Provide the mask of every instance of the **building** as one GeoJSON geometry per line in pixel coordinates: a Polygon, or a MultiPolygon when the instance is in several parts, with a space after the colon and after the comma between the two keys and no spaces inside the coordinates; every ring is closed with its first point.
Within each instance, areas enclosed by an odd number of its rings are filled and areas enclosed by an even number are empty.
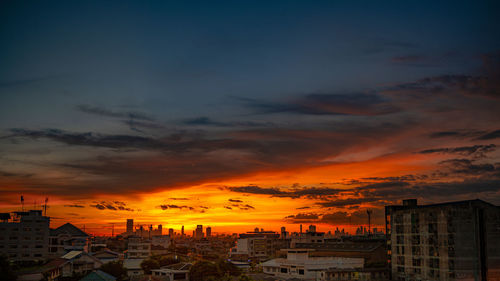
{"type": "Polygon", "coordinates": [[[427,205],[418,205],[416,199],[403,200],[403,205],[386,206],[386,229],[388,253],[388,259],[393,280],[500,280],[500,208],[481,200],[473,200],[427,205]]]}
{"type": "Polygon", "coordinates": [[[58,257],[63,255],[71,251],[81,251],[88,252],[89,244],[89,235],[70,223],[67,223],[55,229],[50,229],[49,250],[49,255],[52,257],[58,257]]]}
{"type": "Polygon", "coordinates": [[[170,245],[172,240],[170,236],[168,235],[163,235],[159,236],[153,236],[151,242],[151,255],[155,256],[156,255],[168,254],[168,249],[170,245]]]}
{"type": "Polygon", "coordinates": [[[173,238],[174,236],[174,229],[173,228],[169,228],[169,234],[168,235],[173,238]]]}
{"type": "Polygon", "coordinates": [[[206,237],[211,237],[211,227],[210,226],[206,228],[206,237]]]}
{"type": "Polygon", "coordinates": [[[101,262],[106,263],[114,261],[119,261],[122,257],[123,255],[117,252],[112,251],[108,249],[104,249],[91,255],[101,261],[101,262]]]}
{"type": "Polygon", "coordinates": [[[229,255],[232,260],[243,261],[247,261],[248,259],[255,260],[260,260],[276,256],[277,251],[282,248],[288,247],[287,240],[280,239],[280,234],[270,231],[259,231],[258,228],[253,232],[248,232],[240,234],[236,242],[236,246],[230,249],[229,255]]]}
{"type": "Polygon", "coordinates": [[[144,239],[140,237],[132,236],[134,237],[129,237],[128,242],[127,258],[132,259],[143,259],[148,258],[151,254],[151,241],[149,240],[144,239]]]}
{"type": "Polygon", "coordinates": [[[127,219],[126,226],[126,233],[128,234],[132,234],[134,231],[134,220],[132,219],[127,219]]]}
{"type": "Polygon", "coordinates": [[[127,271],[127,276],[132,277],[136,276],[140,276],[144,275],[144,271],[140,265],[145,260],[143,259],[139,259],[133,258],[135,259],[125,259],[123,262],[123,266],[127,271]]]}
{"type": "Polygon", "coordinates": [[[184,224],[181,229],[181,236],[184,236],[185,235],[184,230],[184,224]]]}
{"type": "Polygon", "coordinates": [[[204,237],[203,228],[203,226],[201,225],[197,225],[197,227],[195,231],[195,237],[196,239],[200,239],[204,237]]]}
{"type": "Polygon", "coordinates": [[[364,262],[363,258],[326,257],[311,257],[309,253],[315,250],[309,249],[282,249],[287,252],[287,258],[277,258],[262,263],[263,272],[277,277],[287,279],[296,278],[302,280],[316,280],[320,272],[332,269],[350,269],[363,268],[364,262]]]}
{"type": "Polygon", "coordinates": [[[78,281],[115,281],[116,279],[114,276],[110,275],[107,273],[100,270],[95,270],[87,275],[83,278],[78,281]]]}
{"type": "Polygon", "coordinates": [[[10,261],[41,261],[47,259],[49,255],[49,231],[50,218],[46,216],[42,216],[42,210],[29,210],[31,211],[23,212],[0,213],[0,242],[0,255],[6,255],[10,261]]]}
{"type": "Polygon", "coordinates": [[[191,263],[176,263],[178,264],[167,265],[169,266],[164,266],[159,269],[156,269],[152,270],[152,276],[157,278],[161,280],[170,281],[189,281],[189,271],[192,265],[191,263]]]}
{"type": "Polygon", "coordinates": [[[360,268],[350,269],[344,268],[342,269],[330,269],[324,270],[319,272],[316,279],[318,281],[346,281],[350,280],[363,281],[384,281],[389,280],[388,271],[384,268],[360,268]]]}

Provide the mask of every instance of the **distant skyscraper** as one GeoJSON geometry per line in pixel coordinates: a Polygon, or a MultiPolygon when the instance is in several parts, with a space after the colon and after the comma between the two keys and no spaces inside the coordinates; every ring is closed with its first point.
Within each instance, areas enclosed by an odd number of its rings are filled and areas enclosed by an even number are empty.
{"type": "Polygon", "coordinates": [[[184,236],[185,232],[184,234],[184,226],[182,226],[181,231],[181,236],[184,236]]]}
{"type": "Polygon", "coordinates": [[[162,225],[160,225],[162,224],[158,225],[158,229],[159,235],[163,235],[162,232],[162,225]]]}
{"type": "Polygon", "coordinates": [[[300,224],[300,234],[302,234],[302,224],[300,224]]]}
{"type": "Polygon", "coordinates": [[[197,225],[196,231],[195,234],[195,238],[199,239],[203,238],[203,226],[201,225],[197,225]]]}
{"type": "Polygon", "coordinates": [[[211,227],[210,226],[206,228],[206,237],[211,237],[211,227]]]}
{"type": "Polygon", "coordinates": [[[129,233],[133,233],[133,227],[134,223],[133,219],[127,219],[126,228],[126,232],[129,233]]]}
{"type": "Polygon", "coordinates": [[[316,226],[314,225],[310,225],[309,228],[309,232],[316,232],[316,226]]]}
{"type": "Polygon", "coordinates": [[[169,228],[169,236],[172,238],[174,235],[174,229],[173,228],[169,228]]]}

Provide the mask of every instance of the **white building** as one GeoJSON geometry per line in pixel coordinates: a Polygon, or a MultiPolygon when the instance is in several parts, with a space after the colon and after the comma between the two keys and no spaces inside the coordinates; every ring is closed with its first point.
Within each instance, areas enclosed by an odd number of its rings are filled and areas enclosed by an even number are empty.
{"type": "Polygon", "coordinates": [[[150,256],[151,252],[151,241],[138,237],[130,237],[128,240],[128,245],[127,258],[134,259],[142,259],[147,258],[150,256]]]}
{"type": "Polygon", "coordinates": [[[270,260],[266,262],[262,263],[263,272],[277,277],[286,279],[291,278],[297,278],[303,280],[316,280],[318,273],[330,269],[346,269],[363,268],[364,264],[364,258],[328,257],[310,257],[309,253],[315,250],[309,249],[283,249],[282,251],[287,251],[287,258],[279,258],[270,260]]]}
{"type": "Polygon", "coordinates": [[[127,274],[129,277],[136,276],[140,276],[144,275],[144,271],[143,270],[140,266],[144,259],[125,259],[123,262],[123,267],[127,270],[127,274]]]}

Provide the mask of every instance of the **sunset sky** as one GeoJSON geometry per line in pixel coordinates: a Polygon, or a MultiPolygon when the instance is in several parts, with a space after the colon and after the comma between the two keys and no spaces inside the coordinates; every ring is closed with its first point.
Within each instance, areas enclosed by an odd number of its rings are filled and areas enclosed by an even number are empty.
{"type": "Polygon", "coordinates": [[[421,204],[479,198],[500,206],[500,3],[495,1],[309,1],[0,1],[0,212],[21,210],[20,195],[24,196],[27,209],[48,197],[52,228],[69,221],[91,233],[110,235],[113,222],[116,232],[124,231],[126,218],[134,218],[137,224],[159,224],[179,230],[184,224],[188,235],[197,224],[210,225],[214,232],[227,233],[248,231],[258,227],[274,231],[285,225],[289,231],[298,231],[300,225],[316,224],[321,231],[334,231],[337,226],[352,232],[357,226],[367,224],[366,209],[372,209],[375,227],[382,227],[384,206],[408,198],[417,198],[421,204]]]}

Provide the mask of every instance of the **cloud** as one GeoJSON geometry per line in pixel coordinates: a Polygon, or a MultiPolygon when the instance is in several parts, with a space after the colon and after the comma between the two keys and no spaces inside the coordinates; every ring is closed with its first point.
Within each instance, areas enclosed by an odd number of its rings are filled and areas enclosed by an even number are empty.
{"type": "Polygon", "coordinates": [[[420,151],[417,153],[426,154],[438,153],[451,154],[457,154],[467,156],[473,155],[476,157],[484,157],[486,153],[492,152],[496,150],[496,145],[492,144],[488,145],[481,145],[467,146],[448,148],[442,148],[428,149],[420,151]]]}
{"type": "Polygon", "coordinates": [[[76,108],[78,110],[85,113],[97,115],[102,116],[120,118],[126,118],[140,120],[148,121],[152,121],[155,119],[154,118],[144,113],[140,112],[120,112],[114,111],[101,107],[82,104],[83,105],[77,105],[76,108]]]}
{"type": "Polygon", "coordinates": [[[268,102],[247,98],[238,98],[247,107],[254,110],[259,113],[289,113],[298,114],[321,115],[343,115],[366,116],[382,115],[399,112],[398,108],[383,97],[375,93],[350,93],[348,94],[308,94],[288,102],[268,102]]]}
{"type": "MultiPolygon", "coordinates": [[[[368,224],[367,208],[362,210],[358,210],[351,212],[338,211],[338,212],[320,214],[316,213],[301,213],[294,215],[290,215],[284,218],[289,223],[299,224],[304,223],[319,223],[333,225],[363,225],[368,224]]],[[[384,208],[376,208],[374,209],[369,209],[373,212],[372,215],[372,224],[379,224],[379,225],[384,223],[384,208]]]]}
{"type": "Polygon", "coordinates": [[[126,211],[134,211],[134,209],[128,208],[126,203],[124,202],[118,201],[110,202],[104,201],[100,201],[102,202],[93,202],[96,204],[92,204],[88,206],[95,208],[99,210],[126,211]]]}
{"type": "Polygon", "coordinates": [[[243,201],[238,199],[228,199],[229,202],[240,203],[244,202],[243,201]]]}
{"type": "Polygon", "coordinates": [[[185,209],[194,210],[194,208],[189,206],[182,205],[168,204],[163,204],[157,207],[161,208],[162,210],[173,209],[185,209]]]}
{"type": "Polygon", "coordinates": [[[270,195],[274,197],[280,197],[299,198],[303,197],[312,199],[313,198],[321,198],[332,195],[336,195],[344,191],[343,189],[325,188],[318,188],[314,187],[308,188],[301,188],[293,190],[281,190],[277,188],[265,188],[257,186],[242,186],[238,187],[227,187],[230,191],[235,192],[251,194],[255,194],[270,195]]]}
{"type": "Polygon", "coordinates": [[[85,206],[77,204],[67,204],[69,205],[64,205],[64,207],[79,208],[85,208],[85,206]]]}
{"type": "Polygon", "coordinates": [[[493,139],[500,138],[500,130],[496,130],[483,135],[477,138],[479,140],[488,140],[493,139]]]}

